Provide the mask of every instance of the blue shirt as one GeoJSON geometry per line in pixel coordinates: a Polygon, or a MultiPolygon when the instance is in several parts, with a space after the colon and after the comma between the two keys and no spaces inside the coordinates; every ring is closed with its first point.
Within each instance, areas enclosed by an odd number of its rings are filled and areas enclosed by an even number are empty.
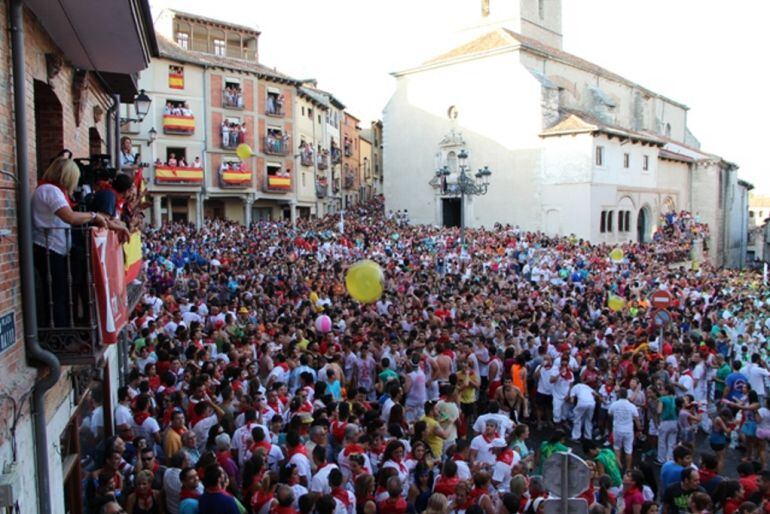
{"type": "Polygon", "coordinates": [[[213,492],[205,491],[200,497],[198,501],[198,510],[200,514],[240,514],[240,513],[234,498],[222,492],[213,492]]]}
{"type": "Polygon", "coordinates": [[[728,393],[726,398],[729,400],[733,400],[737,397],[743,394],[743,390],[739,391],[738,386],[743,383],[744,384],[748,384],[748,378],[743,374],[739,372],[732,372],[726,377],[725,382],[725,386],[727,389],[728,393]]]}
{"type": "Polygon", "coordinates": [[[665,491],[668,487],[668,486],[681,481],[681,472],[683,471],[684,467],[673,461],[666,461],[661,468],[660,483],[659,491],[665,491]]]}

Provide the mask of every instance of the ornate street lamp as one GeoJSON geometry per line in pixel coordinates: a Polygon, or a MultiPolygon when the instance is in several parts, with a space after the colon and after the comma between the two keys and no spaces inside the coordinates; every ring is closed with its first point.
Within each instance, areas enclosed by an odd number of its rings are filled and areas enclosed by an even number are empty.
{"type": "Polygon", "coordinates": [[[460,196],[460,234],[461,244],[465,245],[465,218],[464,211],[466,195],[475,196],[485,195],[488,191],[489,183],[492,172],[487,165],[485,166],[472,175],[468,163],[468,152],[464,149],[457,155],[459,172],[456,182],[448,182],[448,178],[452,173],[446,164],[435,172],[435,180],[430,182],[440,190],[441,196],[456,197],[460,196]]]}

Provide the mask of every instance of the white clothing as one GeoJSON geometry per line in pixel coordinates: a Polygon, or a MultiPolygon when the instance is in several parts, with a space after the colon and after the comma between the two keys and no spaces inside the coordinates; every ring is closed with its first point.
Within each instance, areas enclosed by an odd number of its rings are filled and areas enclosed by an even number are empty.
{"type": "Polygon", "coordinates": [[[309,488],[311,492],[319,493],[324,495],[332,493],[328,478],[329,474],[332,469],[339,469],[336,464],[328,463],[318,470],[311,480],[309,488]]]}
{"type": "Polygon", "coordinates": [[[608,413],[613,417],[613,431],[617,433],[628,434],[628,433],[633,434],[634,430],[634,419],[639,417],[638,408],[626,399],[619,399],[612,403],[609,408],[608,413]]]}
{"type": "Polygon", "coordinates": [[[483,433],[487,421],[491,421],[495,422],[498,428],[498,433],[503,434],[508,434],[513,430],[514,424],[510,418],[502,414],[497,414],[490,413],[479,416],[473,426],[473,430],[478,433],[483,433]]]}
{"type": "Polygon", "coordinates": [[[483,434],[481,434],[473,438],[471,442],[470,448],[476,451],[476,461],[485,464],[493,465],[496,461],[496,457],[492,452],[492,446],[495,441],[505,441],[501,438],[499,436],[488,441],[483,434]]]}
{"type": "Polygon", "coordinates": [[[48,248],[52,251],[63,256],[68,254],[71,246],[71,241],[69,233],[71,226],[60,219],[55,213],[62,208],[70,206],[63,192],[53,184],[43,184],[36,189],[32,197],[31,204],[33,227],[33,243],[44,248],[48,248]],[[56,229],[44,233],[46,228],[56,229]]]}
{"type": "Polygon", "coordinates": [[[197,450],[202,453],[205,451],[209,430],[218,423],[218,418],[215,413],[210,416],[202,419],[194,425],[193,430],[197,437],[197,450]]]}

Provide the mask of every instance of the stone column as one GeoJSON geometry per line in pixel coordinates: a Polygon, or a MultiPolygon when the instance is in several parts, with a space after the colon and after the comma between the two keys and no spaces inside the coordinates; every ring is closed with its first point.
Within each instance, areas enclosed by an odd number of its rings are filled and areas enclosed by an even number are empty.
{"type": "Polygon", "coordinates": [[[297,204],[296,200],[292,200],[291,202],[290,200],[290,218],[292,226],[292,227],[296,227],[297,213],[297,204]]]}
{"type": "Polygon", "coordinates": [[[196,203],[195,223],[197,229],[201,229],[203,225],[204,213],[204,201],[202,193],[196,193],[195,199],[196,203]]]}
{"type": "Polygon", "coordinates": [[[252,214],[254,199],[252,195],[248,195],[243,199],[244,205],[244,223],[247,229],[251,227],[252,221],[252,214]]]}
{"type": "Polygon", "coordinates": [[[159,228],[162,223],[161,214],[162,196],[157,194],[152,196],[152,200],[153,204],[152,209],[152,223],[154,228],[159,228]]]}

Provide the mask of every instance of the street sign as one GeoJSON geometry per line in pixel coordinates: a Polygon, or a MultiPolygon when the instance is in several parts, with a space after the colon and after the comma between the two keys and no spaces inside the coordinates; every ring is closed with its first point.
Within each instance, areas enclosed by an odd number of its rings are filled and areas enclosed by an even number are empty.
{"type": "Polygon", "coordinates": [[[543,479],[545,487],[550,493],[563,499],[569,498],[577,495],[588,488],[592,474],[591,470],[581,458],[570,452],[560,452],[551,456],[543,465],[543,479]]]}
{"type": "Polygon", "coordinates": [[[653,323],[656,328],[662,328],[668,325],[671,321],[671,315],[666,309],[660,309],[653,312],[653,323]]]}
{"type": "Polygon", "coordinates": [[[673,300],[672,295],[668,291],[664,290],[658,290],[651,294],[650,300],[653,307],[659,309],[666,309],[670,307],[673,300]]]}
{"type": "Polygon", "coordinates": [[[0,319],[0,352],[2,352],[16,343],[15,316],[15,312],[11,311],[1,316],[0,319]]]}
{"type": "Polygon", "coordinates": [[[588,510],[588,505],[585,499],[581,498],[573,498],[567,500],[567,507],[566,512],[563,507],[563,501],[560,499],[546,499],[543,504],[544,514],[587,514],[588,510]]]}

